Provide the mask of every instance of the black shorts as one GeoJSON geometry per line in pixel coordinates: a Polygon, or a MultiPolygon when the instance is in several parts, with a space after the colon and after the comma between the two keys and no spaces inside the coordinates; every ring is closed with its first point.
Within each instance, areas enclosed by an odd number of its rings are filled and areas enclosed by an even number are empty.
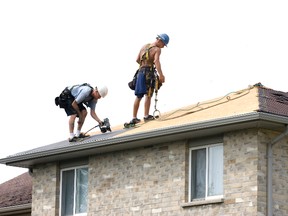
{"type": "MultiPolygon", "coordinates": [[[[68,101],[68,104],[66,108],[65,106],[65,111],[67,115],[68,116],[77,114],[76,110],[72,107],[72,103],[74,100],[74,99],[72,100],[72,99],[68,101]]],[[[86,110],[86,109],[83,104],[84,103],[80,103],[79,105],[78,103],[78,106],[80,110],[80,111],[85,110],[86,110]]]]}

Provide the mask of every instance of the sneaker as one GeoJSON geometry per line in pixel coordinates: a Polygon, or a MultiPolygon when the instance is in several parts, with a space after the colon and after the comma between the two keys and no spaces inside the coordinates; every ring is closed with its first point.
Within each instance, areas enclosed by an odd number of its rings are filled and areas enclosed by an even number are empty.
{"type": "Polygon", "coordinates": [[[76,142],[77,141],[77,137],[74,136],[73,138],[69,138],[68,141],[71,142],[76,142]]]}
{"type": "Polygon", "coordinates": [[[83,133],[79,133],[81,134],[76,138],[85,138],[90,136],[91,135],[87,135],[83,133]]]}
{"type": "Polygon", "coordinates": [[[146,116],[148,117],[144,117],[144,121],[147,122],[148,121],[155,120],[154,116],[150,115],[146,116]]]}
{"type": "Polygon", "coordinates": [[[133,118],[130,122],[130,123],[135,124],[139,123],[140,121],[141,123],[141,120],[137,118],[133,118]]]}

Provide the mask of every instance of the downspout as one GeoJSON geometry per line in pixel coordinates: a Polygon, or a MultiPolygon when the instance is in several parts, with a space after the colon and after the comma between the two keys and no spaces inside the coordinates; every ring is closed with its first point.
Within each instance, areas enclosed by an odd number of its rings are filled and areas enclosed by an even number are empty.
{"type": "Polygon", "coordinates": [[[267,216],[273,216],[273,199],[272,182],[272,178],[273,172],[272,174],[273,168],[272,164],[273,162],[273,155],[272,148],[274,144],[275,144],[284,138],[288,135],[288,127],[286,124],[286,130],[282,133],[273,139],[267,146],[268,168],[267,187],[267,216]]]}

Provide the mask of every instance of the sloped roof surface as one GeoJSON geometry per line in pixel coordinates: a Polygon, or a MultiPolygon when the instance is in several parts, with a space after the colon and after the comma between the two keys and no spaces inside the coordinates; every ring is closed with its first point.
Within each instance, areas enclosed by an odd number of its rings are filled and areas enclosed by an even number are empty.
{"type": "MultiPolygon", "coordinates": [[[[136,133],[140,133],[145,131],[154,130],[159,128],[180,126],[186,124],[194,123],[204,121],[209,121],[214,119],[223,118],[230,116],[239,115],[259,111],[258,92],[258,87],[253,86],[245,89],[230,93],[221,97],[212,100],[201,102],[167,112],[162,114],[158,120],[150,122],[132,130],[127,131],[125,135],[136,133]]],[[[123,136],[123,134],[119,134],[118,136],[123,136]]]]}
{"type": "Polygon", "coordinates": [[[0,208],[7,207],[15,206],[19,205],[28,204],[32,202],[32,177],[28,174],[30,173],[26,172],[12,179],[1,184],[0,185],[0,208]]]}
{"type": "Polygon", "coordinates": [[[221,97],[212,100],[201,102],[177,109],[164,113],[162,113],[159,119],[145,123],[139,123],[139,126],[131,129],[123,129],[123,125],[111,126],[112,132],[108,132],[104,134],[100,132],[92,133],[90,138],[82,142],[70,143],[66,140],[23,152],[7,157],[7,159],[0,159],[0,163],[6,162],[8,160],[12,163],[18,159],[23,162],[19,165],[15,163],[16,166],[28,167],[29,166],[24,162],[31,159],[31,157],[38,158],[49,155],[63,154],[63,152],[77,152],[81,149],[102,147],[111,143],[115,146],[126,141],[129,136],[130,140],[140,136],[149,138],[150,134],[156,131],[165,131],[176,128],[181,128],[188,125],[193,125],[201,123],[206,124],[217,120],[218,119],[236,118],[238,116],[242,116],[260,113],[267,113],[279,116],[288,117],[288,94],[284,92],[278,91],[264,87],[260,82],[254,85],[241,90],[229,93],[221,97]]]}
{"type": "MultiPolygon", "coordinates": [[[[286,92],[278,91],[264,87],[261,83],[258,83],[241,90],[229,93],[221,97],[184,107],[162,114],[160,119],[149,123],[141,125],[141,127],[126,132],[124,135],[143,132],[160,128],[169,127],[181,126],[181,125],[205,121],[209,121],[215,119],[223,118],[257,112],[263,112],[288,117],[288,93],[286,92]]],[[[123,134],[119,134],[118,136],[123,136],[123,134]]]]}
{"type": "MultiPolygon", "coordinates": [[[[103,140],[107,140],[131,135],[135,135],[140,133],[158,130],[169,127],[173,127],[201,121],[208,121],[212,119],[225,117],[226,116],[237,115],[252,112],[259,110],[258,95],[258,87],[250,87],[245,89],[230,93],[222,97],[176,109],[166,113],[162,113],[159,119],[145,123],[142,121],[137,127],[129,129],[123,129],[123,125],[117,125],[115,126],[111,125],[112,132],[103,133],[99,132],[90,133],[91,137],[82,142],[70,143],[66,140],[55,143],[19,153],[11,156],[18,156],[58,149],[63,149],[87,143],[96,142],[103,140]]],[[[97,142],[94,146],[97,147],[97,142]]]]}

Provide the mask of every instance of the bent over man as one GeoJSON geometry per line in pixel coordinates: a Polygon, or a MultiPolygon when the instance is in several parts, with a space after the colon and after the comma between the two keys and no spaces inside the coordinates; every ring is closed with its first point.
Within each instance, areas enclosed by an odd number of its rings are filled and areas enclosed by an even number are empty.
{"type": "MultiPolygon", "coordinates": [[[[64,104],[62,108],[64,108],[67,116],[70,116],[69,121],[69,131],[70,133],[69,142],[75,142],[79,138],[83,138],[87,136],[81,132],[82,127],[85,121],[87,115],[87,111],[86,107],[90,107],[90,113],[92,118],[96,120],[99,123],[100,127],[103,123],[99,118],[95,112],[96,106],[98,99],[103,98],[107,95],[108,89],[106,86],[102,88],[92,87],[89,84],[85,83],[84,84],[67,87],[63,91],[60,96],[60,101],[62,96],[65,100],[64,104]],[[78,123],[76,132],[74,135],[75,120],[78,116],[78,123]]],[[[60,106],[61,108],[61,103],[60,106]]]]}

